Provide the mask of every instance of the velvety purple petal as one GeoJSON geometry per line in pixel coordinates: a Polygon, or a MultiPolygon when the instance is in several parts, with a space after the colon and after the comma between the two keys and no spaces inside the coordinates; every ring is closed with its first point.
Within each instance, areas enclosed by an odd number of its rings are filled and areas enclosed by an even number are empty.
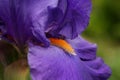
{"type": "Polygon", "coordinates": [[[36,38],[37,43],[38,42],[46,42],[45,45],[48,45],[49,42],[46,41],[48,41],[46,37],[45,36],[45,32],[44,28],[46,25],[46,20],[47,22],[49,12],[48,11],[48,7],[53,7],[53,8],[57,6],[58,2],[58,0],[48,0],[50,1],[42,0],[0,0],[0,18],[5,24],[6,30],[7,28],[7,33],[13,37],[17,44],[22,45],[22,44],[24,45],[27,40],[33,37],[36,38]],[[36,30],[37,29],[39,30],[36,30]]]}
{"type": "Polygon", "coordinates": [[[80,36],[77,37],[77,38],[70,40],[72,39],[67,39],[68,43],[70,43],[75,50],[77,54],[81,59],[86,60],[91,60],[96,58],[96,55],[97,45],[89,42],[84,39],[80,36]]]}
{"type": "Polygon", "coordinates": [[[68,37],[69,38],[74,38],[78,36],[78,34],[79,34],[86,29],[87,25],[88,27],[89,20],[91,9],[92,3],[91,5],[91,0],[68,0],[68,8],[66,9],[68,9],[66,14],[66,18],[64,19],[64,23],[65,23],[61,29],[60,34],[64,35],[68,37]],[[73,35],[70,36],[69,35],[67,36],[67,34],[68,32],[73,35]],[[67,28],[70,28],[69,32],[67,29],[67,28]]]}
{"type": "Polygon", "coordinates": [[[61,49],[57,47],[53,46],[47,47],[49,48],[44,48],[39,46],[33,45],[35,44],[30,44],[29,47],[28,60],[30,68],[30,72],[31,74],[32,80],[107,80],[109,77],[111,73],[110,68],[106,65],[104,63],[101,59],[102,58],[96,58],[92,60],[85,61],[80,59],[78,55],[76,56],[69,55],[67,54],[61,49]]]}
{"type": "Polygon", "coordinates": [[[104,61],[100,58],[99,57],[95,59],[90,61],[85,61],[85,65],[86,63],[89,67],[90,73],[94,78],[94,80],[106,80],[110,77],[112,72],[111,71],[110,67],[108,67],[105,63],[104,65],[104,61]]]}
{"type": "MultiPolygon", "coordinates": [[[[7,30],[7,33],[12,36],[13,36],[17,43],[19,42],[20,44],[24,44],[20,41],[25,38],[21,38],[20,33],[24,33],[24,29],[23,26],[24,26],[22,22],[24,21],[21,20],[20,19],[22,18],[19,18],[19,14],[18,7],[20,8],[17,3],[18,1],[19,0],[14,1],[16,0],[8,1],[10,0],[0,0],[0,16],[1,20],[5,23],[5,26],[7,30]],[[19,25],[19,22],[21,21],[21,25],[19,25]],[[21,29],[20,28],[22,28],[22,32],[21,29]],[[19,19],[20,21],[18,21],[19,19]]],[[[23,15],[22,17],[24,17],[23,15]]]]}
{"type": "Polygon", "coordinates": [[[32,80],[86,80],[90,79],[88,80],[93,80],[93,79],[88,72],[87,69],[82,61],[80,61],[80,59],[76,56],[71,56],[67,54],[61,49],[58,48],[54,46],[50,46],[49,48],[45,48],[38,46],[32,45],[29,47],[28,60],[30,68],[30,72],[31,74],[32,80]]]}
{"type": "Polygon", "coordinates": [[[37,0],[33,1],[31,0],[31,3],[29,11],[30,11],[29,14],[30,18],[32,25],[31,23],[32,26],[31,31],[32,29],[32,33],[37,43],[38,41],[39,43],[42,42],[45,46],[49,46],[49,41],[46,37],[45,32],[45,28],[47,24],[46,21],[47,23],[49,12],[49,8],[53,8],[57,6],[58,2],[58,0],[48,0],[50,1],[42,0],[37,0]]]}
{"type": "Polygon", "coordinates": [[[91,1],[92,0],[60,0],[58,5],[57,9],[53,9],[53,13],[55,14],[48,15],[51,17],[48,22],[52,24],[53,25],[55,26],[48,26],[51,28],[50,33],[54,35],[56,34],[60,34],[66,36],[68,38],[74,38],[78,36],[78,34],[79,34],[83,31],[84,31],[87,26],[88,26],[90,14],[92,6],[91,1]],[[57,15],[57,19],[56,17],[57,15]]]}
{"type": "Polygon", "coordinates": [[[80,36],[72,40],[68,39],[67,38],[68,43],[70,43],[75,50],[77,54],[80,58],[81,60],[85,62],[86,65],[88,65],[90,72],[91,75],[94,76],[94,80],[106,80],[110,77],[111,73],[111,71],[109,67],[105,64],[104,65],[104,61],[100,58],[98,57],[97,59],[96,55],[97,45],[89,42],[84,39],[80,36]]]}

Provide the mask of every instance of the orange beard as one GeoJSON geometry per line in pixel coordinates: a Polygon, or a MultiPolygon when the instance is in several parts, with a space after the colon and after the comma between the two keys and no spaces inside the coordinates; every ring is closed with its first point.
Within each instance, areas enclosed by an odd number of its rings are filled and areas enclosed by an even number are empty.
{"type": "Polygon", "coordinates": [[[77,54],[75,52],[71,45],[64,40],[63,39],[53,38],[49,38],[50,41],[52,45],[56,46],[63,49],[64,50],[70,54],[75,55],[77,54]]]}

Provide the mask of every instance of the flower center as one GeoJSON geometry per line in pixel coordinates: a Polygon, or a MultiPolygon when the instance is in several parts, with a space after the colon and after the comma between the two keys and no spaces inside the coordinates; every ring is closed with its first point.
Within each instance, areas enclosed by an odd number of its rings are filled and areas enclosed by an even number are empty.
{"type": "MultiPolygon", "coordinates": [[[[65,41],[63,36],[56,37],[52,37],[52,36],[47,34],[47,37],[50,41],[51,45],[52,45],[56,46],[62,49],[68,53],[72,55],[76,55],[75,51],[74,50],[70,44],[66,41],[65,41]]],[[[8,40],[15,43],[15,42],[12,36],[11,36],[7,34],[3,36],[6,38],[8,39],[6,40],[8,40]]],[[[41,46],[45,44],[40,43],[39,45],[41,45],[41,46]]]]}

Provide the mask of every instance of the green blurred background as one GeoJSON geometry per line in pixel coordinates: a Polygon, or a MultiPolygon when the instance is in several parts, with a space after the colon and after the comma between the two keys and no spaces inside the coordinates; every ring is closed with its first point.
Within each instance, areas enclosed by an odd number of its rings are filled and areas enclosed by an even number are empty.
{"type": "Polygon", "coordinates": [[[83,36],[87,39],[92,42],[97,43],[98,47],[98,51],[97,55],[103,58],[106,64],[107,64],[111,67],[112,71],[112,75],[109,80],[120,80],[120,0],[93,0],[93,8],[92,12],[89,26],[85,32],[84,31],[83,36]]]}
{"type": "MultiPolygon", "coordinates": [[[[92,12],[89,26],[86,31],[81,35],[85,36],[83,37],[90,41],[97,44],[98,46],[98,50],[97,55],[103,58],[106,64],[107,64],[111,67],[112,71],[112,75],[109,80],[120,80],[120,67],[119,69],[120,65],[120,0],[92,0],[93,4],[93,8],[92,12]]],[[[0,65],[0,73],[4,72],[3,71],[1,64],[0,65]]],[[[6,51],[6,55],[7,53],[8,55],[7,59],[11,58],[8,53],[6,51]]],[[[12,53],[16,53],[15,49],[14,52],[10,51],[8,52],[12,53]]],[[[1,75],[0,78],[0,80],[3,80],[2,76],[4,75],[1,75]]],[[[1,46],[3,47],[3,45],[0,45],[1,46]]],[[[4,50],[1,48],[0,48],[0,49],[4,50]]],[[[13,58],[12,58],[13,60],[15,59],[13,58]]],[[[8,63],[10,62],[9,60],[8,63]]],[[[5,63],[4,64],[5,66],[5,63]]]]}

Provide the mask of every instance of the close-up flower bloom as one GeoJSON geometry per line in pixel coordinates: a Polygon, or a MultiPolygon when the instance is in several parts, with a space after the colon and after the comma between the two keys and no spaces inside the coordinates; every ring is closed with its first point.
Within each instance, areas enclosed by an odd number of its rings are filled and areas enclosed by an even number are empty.
{"type": "Polygon", "coordinates": [[[104,62],[100,57],[96,57],[97,45],[89,42],[84,39],[81,37],[81,33],[85,30],[89,23],[90,15],[92,7],[92,5],[91,0],[0,0],[0,23],[1,39],[6,41],[16,46],[19,50],[27,59],[30,71],[31,79],[34,80],[106,80],[110,77],[111,73],[110,69],[104,62]]]}

